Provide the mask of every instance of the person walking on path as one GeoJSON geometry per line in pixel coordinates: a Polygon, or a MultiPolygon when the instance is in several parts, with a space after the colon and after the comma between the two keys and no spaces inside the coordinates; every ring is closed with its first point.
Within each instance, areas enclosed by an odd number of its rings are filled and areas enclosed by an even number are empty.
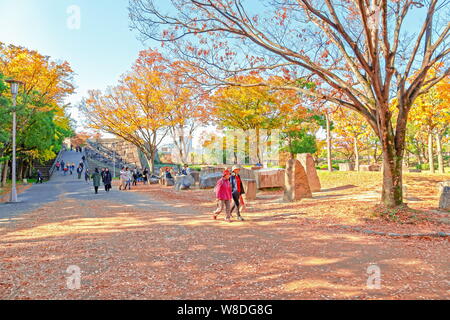
{"type": "Polygon", "coordinates": [[[147,185],[148,179],[148,171],[146,167],[143,172],[142,178],[143,178],[144,185],[147,185]]]}
{"type": "Polygon", "coordinates": [[[104,181],[105,172],[106,168],[102,168],[101,174],[102,180],[103,183],[104,181]]]}
{"type": "Polygon", "coordinates": [[[240,208],[244,206],[245,202],[244,204],[243,196],[245,193],[243,184],[240,175],[239,176],[240,171],[240,167],[236,166],[232,167],[232,172],[230,180],[232,196],[234,201],[233,205],[231,209],[231,214],[233,213],[234,209],[237,209],[237,214],[238,220],[243,221],[245,220],[241,217],[241,212],[240,208]]]}
{"type": "Polygon", "coordinates": [[[56,163],[56,170],[59,171],[60,171],[61,164],[58,160],[56,163]]]}
{"type": "Polygon", "coordinates": [[[85,173],[85,179],[86,183],[89,183],[91,179],[90,174],[90,172],[88,168],[86,168],[85,173]]]}
{"type": "Polygon", "coordinates": [[[105,191],[108,192],[111,190],[112,186],[112,177],[111,173],[107,167],[103,175],[103,182],[105,187],[105,191]]]}
{"type": "Polygon", "coordinates": [[[215,221],[218,216],[225,208],[226,214],[225,221],[231,222],[231,213],[230,206],[232,198],[231,190],[230,177],[231,173],[227,170],[225,170],[221,179],[217,183],[215,190],[217,201],[217,210],[212,214],[215,221]]]}
{"type": "Polygon", "coordinates": [[[96,168],[94,174],[92,176],[93,183],[95,191],[95,194],[98,194],[98,190],[100,186],[101,180],[101,176],[98,168],[96,168]]]}
{"type": "Polygon", "coordinates": [[[120,183],[119,190],[123,190],[121,189],[124,188],[126,183],[127,178],[127,174],[124,167],[123,166],[120,172],[120,183]]]}
{"type": "Polygon", "coordinates": [[[126,181],[125,190],[126,190],[128,186],[128,190],[131,190],[132,176],[132,172],[128,169],[130,168],[126,168],[125,172],[126,176],[126,181]]]}
{"type": "Polygon", "coordinates": [[[80,165],[77,169],[78,179],[81,180],[81,178],[83,171],[83,167],[81,166],[80,165]]]}
{"type": "Polygon", "coordinates": [[[63,159],[61,162],[61,170],[64,171],[65,171],[66,165],[63,159]]]}
{"type": "Polygon", "coordinates": [[[137,186],[138,181],[139,177],[139,173],[137,168],[135,168],[132,173],[132,178],[133,178],[132,182],[133,186],[137,186]]]}
{"type": "Polygon", "coordinates": [[[37,182],[38,184],[42,184],[43,182],[42,172],[38,169],[37,172],[37,182]]]}

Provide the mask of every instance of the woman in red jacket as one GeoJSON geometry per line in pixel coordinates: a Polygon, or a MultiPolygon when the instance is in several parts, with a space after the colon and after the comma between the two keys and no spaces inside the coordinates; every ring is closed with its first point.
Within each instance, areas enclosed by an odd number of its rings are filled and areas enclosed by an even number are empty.
{"type": "Polygon", "coordinates": [[[231,173],[227,170],[225,170],[221,179],[217,183],[215,190],[216,196],[218,203],[218,208],[214,213],[212,218],[217,219],[218,215],[226,208],[226,217],[224,221],[231,222],[231,203],[232,197],[231,190],[230,177],[231,173]]]}

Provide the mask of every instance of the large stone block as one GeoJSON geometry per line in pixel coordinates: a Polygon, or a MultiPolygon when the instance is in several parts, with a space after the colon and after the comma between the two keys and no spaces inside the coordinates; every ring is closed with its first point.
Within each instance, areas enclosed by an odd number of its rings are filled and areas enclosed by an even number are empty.
{"type": "Polygon", "coordinates": [[[198,171],[191,171],[191,175],[194,179],[194,183],[198,183],[200,180],[200,172],[198,171]]]}
{"type": "Polygon", "coordinates": [[[287,162],[285,176],[285,189],[284,200],[290,202],[298,201],[305,198],[312,198],[312,194],[311,190],[309,186],[308,178],[305,170],[299,160],[292,159],[287,162]]]}
{"type": "Polygon", "coordinates": [[[192,175],[181,175],[175,177],[175,187],[177,191],[184,190],[188,190],[191,186],[195,185],[195,181],[192,175]]]}
{"type": "Polygon", "coordinates": [[[221,173],[221,175],[226,168],[222,167],[208,167],[206,168],[202,168],[202,169],[199,176],[200,178],[200,179],[204,176],[205,176],[216,173],[221,173]]]}
{"type": "Polygon", "coordinates": [[[283,188],[285,181],[285,169],[262,169],[254,171],[256,183],[257,183],[257,189],[274,188],[283,188]]]}
{"type": "Polygon", "coordinates": [[[240,173],[241,178],[243,179],[254,180],[256,179],[255,174],[256,173],[252,170],[244,168],[241,168],[240,173]]]}
{"type": "Polygon", "coordinates": [[[311,154],[302,154],[298,155],[298,157],[299,162],[300,161],[306,172],[311,191],[314,192],[320,192],[321,190],[321,185],[320,180],[317,173],[314,160],[311,154]]]}
{"type": "Polygon", "coordinates": [[[170,187],[175,185],[175,179],[173,178],[165,178],[164,183],[165,186],[170,187]]]}
{"type": "Polygon", "coordinates": [[[339,164],[339,171],[347,172],[348,171],[354,171],[354,165],[351,163],[343,163],[339,164]]]}
{"type": "Polygon", "coordinates": [[[441,191],[440,196],[439,208],[441,209],[450,211],[450,186],[444,186],[441,191]]]}
{"type": "Polygon", "coordinates": [[[243,184],[245,192],[245,198],[247,201],[251,201],[256,200],[257,191],[256,180],[248,179],[242,179],[243,184]]]}
{"type": "Polygon", "coordinates": [[[215,172],[217,173],[213,173],[205,175],[200,177],[200,189],[210,189],[215,187],[218,181],[222,176],[223,173],[221,172],[215,172]]]}
{"type": "Polygon", "coordinates": [[[377,172],[381,171],[381,166],[377,165],[360,165],[360,166],[359,170],[363,172],[377,172]]]}

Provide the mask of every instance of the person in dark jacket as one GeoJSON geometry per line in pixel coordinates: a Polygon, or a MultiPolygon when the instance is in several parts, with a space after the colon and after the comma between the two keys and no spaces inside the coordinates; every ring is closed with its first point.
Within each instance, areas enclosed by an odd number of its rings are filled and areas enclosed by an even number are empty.
{"type": "Polygon", "coordinates": [[[86,168],[85,173],[85,179],[86,183],[90,183],[89,182],[91,178],[90,172],[88,168],[86,168]]]}
{"type": "Polygon", "coordinates": [[[100,186],[101,180],[101,175],[98,168],[96,168],[94,174],[92,176],[93,183],[95,191],[95,194],[98,194],[98,190],[100,186]]]}
{"type": "Polygon", "coordinates": [[[144,185],[147,185],[148,179],[148,174],[149,172],[146,167],[143,172],[143,177],[142,175],[143,179],[144,185]]]}
{"type": "Polygon", "coordinates": [[[37,183],[40,184],[38,183],[42,184],[43,182],[43,178],[42,173],[38,168],[37,173],[37,183]]]}
{"type": "Polygon", "coordinates": [[[104,184],[104,179],[106,168],[102,168],[101,175],[102,181],[104,184]]]}
{"type": "Polygon", "coordinates": [[[80,165],[77,169],[78,178],[80,181],[83,171],[83,169],[80,165]]]}
{"type": "Polygon", "coordinates": [[[237,214],[238,220],[243,221],[245,221],[244,220],[241,215],[241,209],[244,205],[243,195],[245,194],[244,186],[243,185],[242,180],[239,174],[240,173],[240,169],[237,165],[232,168],[232,174],[230,179],[231,187],[232,194],[234,203],[231,209],[231,213],[233,213],[234,209],[237,209],[237,214]]]}
{"type": "Polygon", "coordinates": [[[111,190],[112,186],[112,175],[108,168],[106,168],[104,173],[103,176],[103,182],[105,187],[105,191],[108,192],[111,190]]]}

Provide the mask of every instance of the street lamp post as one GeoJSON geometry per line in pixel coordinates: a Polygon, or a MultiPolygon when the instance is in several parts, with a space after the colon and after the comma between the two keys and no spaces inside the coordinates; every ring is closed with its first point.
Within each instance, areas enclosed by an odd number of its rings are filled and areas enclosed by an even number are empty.
{"type": "Polygon", "coordinates": [[[113,177],[115,180],[116,176],[116,151],[115,146],[116,148],[116,143],[114,143],[112,144],[113,148],[113,153],[114,151],[113,156],[113,177]]]}
{"type": "Polygon", "coordinates": [[[6,82],[10,84],[12,97],[13,97],[13,109],[12,114],[13,118],[12,137],[12,183],[10,201],[12,203],[17,203],[18,201],[16,185],[16,131],[17,127],[16,118],[16,100],[19,89],[19,86],[23,83],[16,80],[6,80],[6,82]]]}

